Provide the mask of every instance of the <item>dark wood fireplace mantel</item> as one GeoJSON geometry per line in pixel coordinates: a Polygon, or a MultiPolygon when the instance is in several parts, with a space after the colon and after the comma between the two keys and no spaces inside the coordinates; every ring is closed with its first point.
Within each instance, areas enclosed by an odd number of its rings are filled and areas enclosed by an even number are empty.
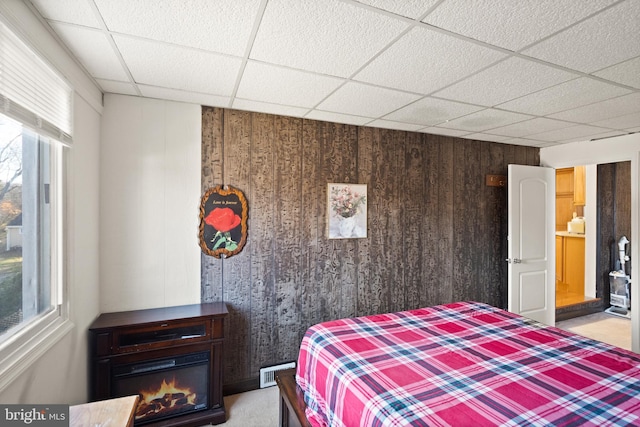
{"type": "Polygon", "coordinates": [[[102,314],[90,326],[91,383],[90,390],[92,401],[121,397],[120,394],[132,394],[132,387],[142,386],[147,382],[161,378],[178,375],[184,372],[184,380],[190,376],[185,373],[192,371],[191,375],[198,378],[198,393],[192,393],[199,399],[195,404],[182,393],[166,393],[163,398],[156,398],[152,405],[144,402],[142,390],[133,390],[141,396],[135,425],[160,427],[177,426],[185,427],[224,423],[226,418],[222,392],[222,360],[224,333],[224,320],[228,312],[225,304],[217,302],[171,307],[102,314]],[[148,407],[150,415],[141,415],[148,407]],[[159,408],[154,412],[153,404],[159,408]]]}

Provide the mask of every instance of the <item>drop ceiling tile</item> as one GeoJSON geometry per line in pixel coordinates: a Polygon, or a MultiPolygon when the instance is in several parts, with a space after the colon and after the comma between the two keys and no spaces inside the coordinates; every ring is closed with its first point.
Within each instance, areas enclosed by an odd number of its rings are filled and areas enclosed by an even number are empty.
{"type": "Polygon", "coordinates": [[[618,117],[612,118],[605,120],[594,122],[593,125],[605,127],[615,129],[626,129],[634,127],[640,125],[640,112],[629,114],[618,117]]]}
{"type": "Polygon", "coordinates": [[[390,121],[386,120],[378,119],[368,123],[367,126],[380,128],[401,130],[406,131],[416,131],[423,128],[425,126],[399,122],[390,121]]]}
{"type": "MultiPolygon", "coordinates": [[[[527,55],[570,68],[590,73],[640,55],[640,43],[638,39],[638,34],[640,30],[640,2],[636,0],[627,0],[608,9],[522,52],[527,55]]],[[[577,7],[581,7],[586,2],[575,2],[577,7]]]]}
{"type": "Polygon", "coordinates": [[[575,78],[577,75],[529,60],[516,57],[511,57],[453,85],[433,94],[439,97],[482,105],[490,107],[575,78]]]}
{"type": "Polygon", "coordinates": [[[533,117],[527,115],[493,109],[486,109],[450,121],[440,125],[443,127],[462,130],[466,130],[472,132],[480,132],[491,129],[530,119],[533,117]]]}
{"type": "Polygon", "coordinates": [[[593,0],[588,2],[571,0],[548,0],[526,1],[500,0],[449,0],[442,3],[423,21],[432,25],[511,50],[516,51],[526,46],[568,26],[615,2],[615,0],[593,0]]]}
{"type": "Polygon", "coordinates": [[[632,91],[589,78],[579,78],[525,96],[499,105],[499,107],[508,110],[537,115],[547,115],[581,106],[630,93],[632,91]]]}
{"type": "Polygon", "coordinates": [[[484,108],[456,102],[428,97],[426,97],[389,114],[383,118],[387,120],[418,124],[428,126],[438,124],[482,109],[484,108]]]}
{"type": "Polygon", "coordinates": [[[237,58],[159,43],[119,36],[113,37],[136,83],[210,94],[220,96],[230,96],[234,88],[237,75],[242,61],[237,58]]]}
{"type": "Polygon", "coordinates": [[[220,107],[228,107],[230,101],[230,97],[226,97],[194,92],[190,92],[179,90],[143,85],[138,85],[141,92],[144,97],[169,100],[202,105],[220,107]]]}
{"type": "Polygon", "coordinates": [[[490,134],[503,135],[509,137],[521,137],[538,133],[574,126],[574,124],[563,121],[549,119],[547,118],[533,118],[535,119],[528,120],[502,127],[491,129],[490,134]]]}
{"type": "Polygon", "coordinates": [[[427,127],[420,130],[420,132],[425,133],[431,134],[448,136],[457,137],[461,137],[470,133],[467,131],[463,131],[454,129],[450,129],[438,127],[427,127]]]}
{"type": "Polygon", "coordinates": [[[43,17],[50,20],[69,23],[96,28],[100,28],[100,23],[88,1],[79,2],[76,0],[59,0],[55,1],[47,0],[30,0],[43,17]]]}
{"type": "Polygon", "coordinates": [[[253,61],[249,61],[246,66],[237,93],[237,97],[263,102],[301,107],[313,107],[344,83],[343,79],[310,73],[253,61]]]}
{"type": "Polygon", "coordinates": [[[355,82],[350,82],[341,87],[324,101],[318,105],[318,109],[340,113],[378,118],[398,109],[418,99],[419,95],[415,95],[383,88],[371,86],[355,82]]]}
{"type": "Polygon", "coordinates": [[[254,23],[260,6],[260,0],[218,0],[214,1],[204,0],[159,1],[155,0],[94,0],[109,30],[114,32],[128,34],[169,43],[239,56],[243,56],[246,50],[254,23]]]}
{"type": "Polygon", "coordinates": [[[365,4],[399,15],[413,19],[417,19],[423,15],[434,5],[439,2],[436,0],[358,0],[359,3],[365,4]]]}
{"type": "Polygon", "coordinates": [[[560,145],[560,143],[556,143],[544,141],[536,141],[536,143],[530,146],[532,146],[540,148],[548,147],[556,145],[560,145]]]}
{"type": "Polygon", "coordinates": [[[627,133],[623,131],[611,131],[607,132],[590,135],[586,137],[582,137],[568,138],[570,139],[560,141],[560,143],[580,142],[590,140],[598,140],[625,135],[627,133]]]}
{"type": "Polygon", "coordinates": [[[545,141],[540,141],[532,139],[520,138],[511,138],[500,142],[504,144],[515,145],[525,146],[538,147],[542,147],[551,144],[545,141]]]}
{"type": "Polygon", "coordinates": [[[80,61],[91,75],[96,78],[112,80],[128,81],[129,78],[107,36],[102,31],[64,24],[60,24],[52,23],[52,27],[73,53],[80,61]]]}
{"type": "Polygon", "coordinates": [[[299,117],[303,117],[309,110],[308,108],[304,108],[281,105],[276,104],[272,104],[250,100],[240,99],[236,98],[233,102],[232,108],[247,111],[259,112],[286,116],[299,117]]]}
{"type": "Polygon", "coordinates": [[[350,115],[318,110],[312,110],[304,117],[309,119],[318,120],[339,123],[357,125],[364,125],[372,120],[372,118],[350,115]]]}
{"type": "Polygon", "coordinates": [[[529,136],[530,138],[543,141],[553,142],[562,141],[570,139],[589,139],[585,137],[593,135],[605,133],[610,131],[610,129],[585,125],[576,125],[569,127],[540,133],[529,136]]]}
{"type": "Polygon", "coordinates": [[[631,94],[587,105],[573,109],[550,115],[548,117],[580,123],[589,123],[603,120],[640,111],[640,93],[631,93],[631,94]]]}
{"type": "Polygon", "coordinates": [[[343,77],[347,77],[351,75],[385,46],[407,28],[408,24],[402,20],[394,18],[351,4],[334,0],[272,0],[268,3],[251,51],[250,58],[314,72],[343,77]]]}
{"type": "Polygon", "coordinates": [[[428,94],[467,76],[505,57],[505,54],[464,40],[422,27],[415,27],[375,59],[353,78],[356,80],[424,94],[428,94]]]}
{"type": "Polygon", "coordinates": [[[129,95],[135,96],[138,95],[133,84],[126,82],[117,81],[109,80],[96,79],[96,81],[102,90],[103,93],[111,93],[129,95]]]}
{"type": "Polygon", "coordinates": [[[467,139],[479,140],[483,141],[496,142],[501,142],[510,138],[506,136],[501,136],[482,133],[472,133],[464,136],[467,139]]]}
{"type": "Polygon", "coordinates": [[[618,64],[592,74],[600,77],[619,83],[637,88],[640,88],[640,57],[635,58],[618,64]]]}

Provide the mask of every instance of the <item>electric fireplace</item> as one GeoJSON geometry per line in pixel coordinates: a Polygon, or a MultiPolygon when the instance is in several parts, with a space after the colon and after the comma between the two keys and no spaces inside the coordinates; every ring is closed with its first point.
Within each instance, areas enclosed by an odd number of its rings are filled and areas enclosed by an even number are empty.
{"type": "Polygon", "coordinates": [[[92,353],[91,398],[97,400],[133,395],[139,396],[138,403],[134,416],[134,426],[199,426],[210,423],[216,424],[227,421],[222,396],[222,362],[223,320],[227,313],[224,303],[210,303],[178,307],[103,314],[90,327],[92,353]]]}
{"type": "Polygon", "coordinates": [[[112,387],[114,396],[139,395],[139,403],[134,416],[135,422],[141,425],[155,420],[168,418],[183,414],[208,408],[209,353],[205,352],[118,366],[113,369],[112,387]]]}

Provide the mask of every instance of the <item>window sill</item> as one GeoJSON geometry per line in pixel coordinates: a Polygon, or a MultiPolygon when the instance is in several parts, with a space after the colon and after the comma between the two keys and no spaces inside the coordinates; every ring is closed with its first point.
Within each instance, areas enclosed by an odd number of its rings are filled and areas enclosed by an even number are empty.
{"type": "Polygon", "coordinates": [[[25,330],[17,334],[7,342],[3,344],[0,350],[0,359],[2,362],[0,365],[0,392],[4,391],[5,389],[66,335],[74,328],[74,324],[68,319],[61,317],[56,311],[36,322],[25,330]]]}

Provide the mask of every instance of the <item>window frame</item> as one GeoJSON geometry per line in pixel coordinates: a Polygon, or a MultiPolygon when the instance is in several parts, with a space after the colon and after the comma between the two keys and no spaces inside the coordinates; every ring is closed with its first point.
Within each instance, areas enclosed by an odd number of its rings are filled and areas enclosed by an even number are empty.
{"type": "Polygon", "coordinates": [[[50,145],[51,156],[50,185],[51,223],[50,237],[51,241],[50,256],[50,276],[52,293],[51,302],[53,309],[36,316],[32,319],[18,326],[16,331],[0,344],[0,358],[3,362],[0,366],[0,391],[5,389],[74,328],[74,324],[70,321],[69,312],[68,284],[65,261],[67,252],[66,243],[67,182],[68,148],[60,142],[41,134],[37,130],[31,129],[41,138],[47,138],[50,145]]]}

